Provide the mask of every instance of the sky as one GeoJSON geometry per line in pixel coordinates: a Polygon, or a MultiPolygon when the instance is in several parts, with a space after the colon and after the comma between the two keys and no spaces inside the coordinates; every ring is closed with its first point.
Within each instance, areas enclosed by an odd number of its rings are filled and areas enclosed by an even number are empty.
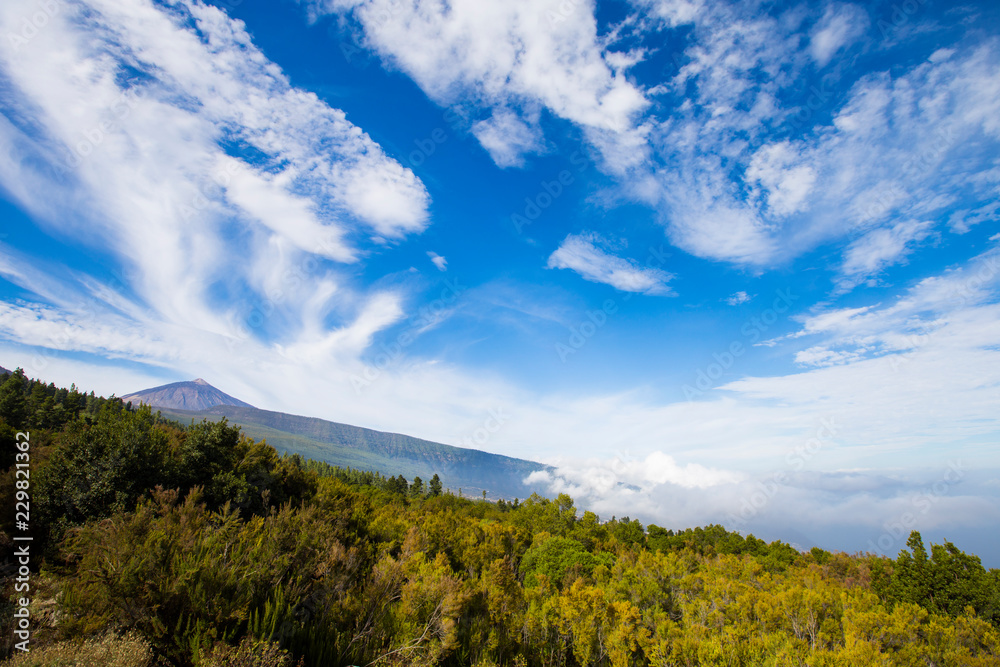
{"type": "Polygon", "coordinates": [[[555,469],[531,479],[595,512],[676,528],[713,523],[798,545],[896,555],[913,528],[935,543],[946,539],[1000,567],[1000,8],[993,2],[704,2],[697,0],[225,0],[6,0],[0,4],[0,365],[44,380],[119,395],[196,376],[260,408],[307,415],[550,463],[555,469]]]}

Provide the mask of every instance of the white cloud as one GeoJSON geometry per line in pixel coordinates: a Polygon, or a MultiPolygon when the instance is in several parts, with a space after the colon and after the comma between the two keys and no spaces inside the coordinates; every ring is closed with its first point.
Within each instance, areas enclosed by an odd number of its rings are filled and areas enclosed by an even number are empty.
{"type": "MultiPolygon", "coordinates": [[[[632,195],[656,208],[673,244],[700,257],[756,267],[787,261],[822,245],[884,228],[891,237],[900,222],[937,219],[958,201],[992,202],[1000,180],[993,158],[1000,143],[1000,84],[993,74],[1000,63],[1000,44],[991,40],[969,44],[902,70],[868,73],[853,84],[833,79],[831,84],[816,75],[814,56],[824,61],[864,36],[857,32],[866,22],[862,10],[852,5],[831,5],[817,26],[810,52],[802,48],[800,24],[787,16],[769,17],[749,7],[714,2],[685,17],[687,45],[675,75],[658,88],[665,112],[648,117],[650,162],[660,166],[648,176],[626,180],[632,195]]],[[[959,217],[952,225],[958,233],[967,228],[959,217]]],[[[860,254],[844,259],[851,264],[864,258],[860,254]]],[[[969,225],[983,217],[970,213],[969,225]]]]}
{"type": "MultiPolygon", "coordinates": [[[[969,232],[973,226],[986,222],[993,221],[1000,219],[1000,202],[991,202],[973,210],[961,209],[952,212],[949,218],[949,226],[956,234],[963,234],[969,232]]],[[[991,237],[990,240],[996,240],[996,237],[991,237]]]]}
{"type": "Polygon", "coordinates": [[[499,167],[522,167],[525,155],[539,152],[543,146],[543,139],[541,131],[537,126],[524,121],[520,116],[508,110],[498,110],[488,119],[479,121],[472,126],[472,132],[499,167]]]}
{"type": "Polygon", "coordinates": [[[771,261],[778,252],[779,247],[772,235],[766,221],[750,207],[736,201],[712,203],[700,193],[694,184],[678,185],[669,196],[673,203],[673,213],[668,223],[668,234],[675,245],[697,256],[750,265],[759,265],[771,261]],[[695,189],[683,190],[688,185],[695,189]]]}
{"type": "MultiPolygon", "coordinates": [[[[602,519],[624,516],[675,530],[715,524],[768,539],[781,538],[806,551],[810,546],[877,553],[894,557],[905,544],[910,528],[923,532],[925,539],[947,528],[950,539],[961,545],[1000,520],[994,491],[990,490],[988,471],[981,475],[966,461],[956,458],[930,469],[895,469],[884,472],[843,470],[821,473],[801,469],[799,456],[766,473],[751,476],[719,473],[706,484],[689,484],[689,474],[658,480],[634,471],[656,459],[670,460],[653,454],[644,461],[616,459],[558,463],[555,472],[534,474],[531,481],[546,484],[550,494],[569,493],[581,508],[597,512],[602,519]],[[909,527],[901,532],[897,526],[905,520],[909,527]]],[[[671,462],[673,469],[682,470],[671,462]]]]}
{"type": "Polygon", "coordinates": [[[755,5],[691,0],[632,0],[636,13],[613,28],[606,39],[599,38],[593,2],[567,3],[556,0],[483,3],[470,0],[306,0],[312,14],[352,15],[360,25],[370,48],[408,74],[440,105],[457,104],[475,109],[470,129],[500,167],[522,166],[527,156],[548,150],[539,122],[545,112],[576,124],[601,157],[601,168],[616,177],[628,195],[658,210],[671,242],[696,256],[760,268],[791,259],[826,243],[908,219],[932,219],[956,198],[989,199],[1000,178],[989,171],[991,151],[1000,135],[1000,85],[992,75],[1000,61],[996,42],[938,51],[926,61],[894,72],[875,72],[858,80],[845,96],[849,68],[838,68],[830,84],[816,72],[853,47],[864,48],[869,18],[864,7],[849,3],[828,3],[809,30],[807,9],[797,8],[770,17],[755,5]],[[665,41],[682,40],[685,46],[675,75],[643,92],[622,73],[665,41]],[[643,45],[618,53],[611,48],[633,37],[643,45]],[[646,99],[655,96],[660,104],[650,108],[646,99]]]}
{"type": "Polygon", "coordinates": [[[814,27],[811,33],[809,48],[810,53],[820,66],[826,66],[835,54],[840,50],[858,39],[862,35],[869,25],[868,17],[863,8],[853,4],[830,3],[826,8],[823,16],[814,27]]]}
{"type": "MultiPolygon", "coordinates": [[[[108,354],[139,357],[160,365],[177,358],[167,345],[158,361],[152,351],[162,339],[136,350],[116,333],[139,328],[135,341],[150,340],[143,327],[187,331],[177,339],[270,337],[280,330],[282,343],[293,349],[322,338],[316,327],[333,333],[318,349],[332,349],[345,326],[365,310],[364,297],[338,286],[337,263],[357,261],[364,238],[398,238],[425,228],[429,198],[423,185],[337,110],[329,107],[312,94],[291,87],[283,74],[253,44],[243,25],[216,8],[186,1],[164,6],[141,0],[92,2],[64,5],[26,45],[0,39],[0,62],[8,83],[0,117],[0,183],[50,231],[102,249],[120,260],[124,275],[113,288],[86,295],[99,305],[134,319],[108,329],[108,354]],[[246,329],[247,312],[253,319],[266,312],[267,325],[246,329]]],[[[69,310],[62,314],[33,306],[40,327],[47,320],[74,332],[73,307],[36,283],[25,288],[69,310]]],[[[0,9],[0,28],[14,30],[21,15],[37,6],[30,2],[6,2],[0,9]]],[[[21,308],[10,325],[14,340],[27,340],[28,311],[21,308]]],[[[65,276],[64,293],[80,289],[81,276],[65,276]]],[[[100,344],[104,333],[84,340],[76,335],[83,350],[100,344]]]]}
{"type": "Polygon", "coordinates": [[[787,141],[765,146],[756,152],[751,160],[746,172],[748,180],[760,184],[766,192],[766,200],[772,212],[777,216],[785,216],[803,209],[804,203],[816,180],[815,170],[808,165],[800,163],[799,151],[787,141]]]}
{"type": "Polygon", "coordinates": [[[442,272],[447,270],[447,259],[431,251],[428,251],[427,254],[435,266],[442,272]]]}
{"type": "Polygon", "coordinates": [[[735,472],[710,468],[695,464],[679,465],[674,458],[660,451],[653,451],[641,460],[629,460],[616,457],[610,461],[594,459],[579,461],[566,460],[556,463],[557,470],[555,474],[545,471],[534,472],[529,478],[529,482],[562,485],[558,492],[566,491],[577,496],[609,497],[621,487],[631,487],[646,492],[662,485],[672,485],[688,489],[705,489],[739,481],[745,476],[735,472]]]}
{"type": "Polygon", "coordinates": [[[635,61],[613,53],[598,35],[593,2],[556,0],[510,0],[502,3],[466,0],[302,0],[312,17],[327,13],[350,14],[362,25],[367,45],[406,73],[435,101],[443,106],[458,102],[471,103],[489,116],[472,127],[474,133],[500,167],[521,165],[524,155],[537,152],[543,143],[537,123],[540,109],[596,132],[627,133],[633,129],[636,117],[648,104],[642,92],[617,68],[635,61]]]}
{"type": "Polygon", "coordinates": [[[946,48],[941,48],[932,53],[928,60],[931,62],[940,62],[946,60],[952,56],[956,53],[956,49],[946,48]]]}
{"type": "Polygon", "coordinates": [[[750,301],[754,297],[748,295],[746,291],[738,291],[726,298],[726,303],[731,306],[736,306],[750,301]]]}
{"type": "Polygon", "coordinates": [[[288,189],[289,176],[285,173],[273,176],[253,170],[240,161],[227,157],[221,158],[221,171],[229,174],[228,184],[224,187],[227,199],[240,208],[248,215],[268,227],[275,233],[286,237],[302,251],[319,254],[343,262],[355,261],[356,256],[343,242],[344,231],[335,227],[326,228],[312,209],[312,203],[309,199],[290,193],[288,189]],[[319,240],[326,241],[320,246],[319,240]]]}
{"type": "Polygon", "coordinates": [[[863,358],[865,350],[855,350],[848,352],[831,350],[821,346],[816,346],[797,352],[795,356],[795,363],[803,365],[821,367],[837,365],[859,360],[863,358]]]}
{"type": "Polygon", "coordinates": [[[636,0],[635,4],[641,7],[652,15],[660,19],[669,27],[674,27],[693,23],[703,8],[704,2],[700,0],[636,0]]]}
{"type": "MultiPolygon", "coordinates": [[[[83,350],[175,369],[185,377],[224,377],[231,393],[260,407],[313,415],[459,445],[480,427],[489,410],[501,407],[508,419],[483,447],[491,451],[534,459],[542,450],[556,458],[557,471],[543,480],[553,492],[565,491],[606,518],[615,513],[676,528],[716,522],[790,540],[788,530],[797,530],[826,548],[835,543],[837,528],[871,527],[871,539],[879,539],[884,524],[913,509],[911,498],[930,487],[952,459],[980,468],[1000,467],[992,444],[1000,428],[995,409],[1000,370],[996,340],[1000,339],[1000,253],[994,249],[967,265],[927,279],[884,304],[819,312],[802,322],[800,334],[770,353],[796,354],[789,341],[809,338],[811,351],[798,360],[818,362],[816,369],[773,377],[745,377],[688,402],[662,403],[642,391],[595,395],[535,391],[440,362],[395,355],[392,345],[373,344],[372,333],[401,320],[400,302],[387,294],[366,300],[372,306],[358,314],[331,353],[323,338],[283,350],[246,338],[233,339],[191,329],[133,322],[107,314],[71,316],[58,310],[6,306],[0,318],[4,338],[58,350],[83,350]],[[882,470],[890,473],[844,472],[861,468],[882,470]],[[303,363],[308,365],[310,382],[302,382],[303,363]],[[581,450],[597,458],[578,460],[581,450]],[[913,466],[930,470],[914,477],[913,466]],[[362,362],[358,352],[376,355],[362,362]],[[775,473],[787,474],[776,487],[775,473]]],[[[952,512],[962,512],[970,531],[996,524],[996,504],[981,489],[956,486],[919,515],[924,528],[944,526],[952,512]]],[[[52,353],[36,376],[79,380],[92,367],[52,353]]],[[[31,366],[38,349],[6,345],[0,364],[31,366]]],[[[143,387],[131,382],[117,393],[143,387]]]]}
{"type": "Polygon", "coordinates": [[[905,221],[888,228],[880,228],[867,233],[850,244],[844,252],[844,259],[841,271],[846,278],[841,284],[845,288],[851,287],[866,278],[876,274],[888,266],[904,261],[906,255],[914,250],[914,246],[931,235],[933,223],[928,221],[905,221]]]}
{"type": "Polygon", "coordinates": [[[658,268],[643,268],[632,260],[622,258],[607,252],[608,242],[592,232],[578,235],[568,235],[557,250],[553,252],[548,261],[547,267],[573,270],[588,281],[608,284],[621,291],[642,293],[654,295],[672,295],[673,291],[666,285],[674,276],[658,268]]]}
{"type": "MultiPolygon", "coordinates": [[[[994,344],[1000,332],[1000,304],[996,303],[1000,279],[1000,253],[994,249],[964,267],[921,281],[890,304],[822,312],[806,320],[798,336],[820,340],[796,355],[796,362],[821,367],[807,372],[775,377],[747,377],[723,386],[745,398],[781,405],[793,413],[825,411],[837,415],[844,426],[841,436],[868,447],[855,449],[855,466],[864,451],[892,461],[891,450],[933,452],[947,442],[972,442],[997,434],[998,421],[986,414],[1000,387],[1000,353],[994,344]]],[[[840,465],[851,465],[847,456],[840,465]]]]}

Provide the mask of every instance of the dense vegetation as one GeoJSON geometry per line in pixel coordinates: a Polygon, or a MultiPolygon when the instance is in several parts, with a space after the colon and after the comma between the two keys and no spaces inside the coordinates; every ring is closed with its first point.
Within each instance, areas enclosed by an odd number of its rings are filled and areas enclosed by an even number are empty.
{"type": "MultiPolygon", "coordinates": [[[[822,551],[800,553],[788,545],[746,538],[717,526],[675,532],[624,518],[603,523],[592,512],[579,513],[568,495],[491,503],[443,493],[439,479],[410,481],[278,455],[270,446],[247,438],[225,421],[181,427],[143,409],[30,381],[17,372],[0,385],[0,430],[5,468],[11,465],[15,430],[31,429],[33,560],[32,653],[11,658],[12,665],[485,665],[997,665],[1000,660],[1000,574],[947,543],[926,549],[916,532],[897,560],[822,551]]],[[[11,578],[7,576],[1,613],[5,654],[11,653],[11,578]]],[[[13,473],[9,469],[0,479],[4,508],[13,507],[13,473]]],[[[9,548],[13,519],[5,513],[2,539],[9,548]]]]}

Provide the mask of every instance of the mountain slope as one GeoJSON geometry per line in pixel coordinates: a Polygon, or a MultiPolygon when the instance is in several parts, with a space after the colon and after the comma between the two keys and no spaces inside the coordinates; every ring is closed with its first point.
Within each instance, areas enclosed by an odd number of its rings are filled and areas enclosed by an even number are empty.
{"type": "Polygon", "coordinates": [[[410,479],[419,475],[426,483],[435,473],[439,475],[444,486],[456,492],[460,489],[467,495],[479,495],[484,489],[489,497],[523,498],[535,491],[544,492],[543,485],[525,485],[522,480],[533,472],[549,469],[540,463],[465,448],[455,447],[400,434],[383,432],[340,423],[241,406],[217,405],[206,410],[196,411],[161,409],[163,416],[185,423],[207,419],[215,421],[225,418],[241,427],[248,436],[257,439],[264,439],[278,450],[344,467],[375,471],[388,476],[401,474],[410,479]]]}
{"type": "Polygon", "coordinates": [[[196,411],[205,410],[220,405],[231,405],[252,408],[249,404],[231,396],[221,391],[199,378],[193,381],[177,382],[149,389],[123,396],[122,400],[126,402],[141,403],[160,408],[188,410],[196,411]]]}
{"type": "Polygon", "coordinates": [[[0,367],[0,375],[12,374],[12,371],[10,371],[6,368],[0,367]]]}

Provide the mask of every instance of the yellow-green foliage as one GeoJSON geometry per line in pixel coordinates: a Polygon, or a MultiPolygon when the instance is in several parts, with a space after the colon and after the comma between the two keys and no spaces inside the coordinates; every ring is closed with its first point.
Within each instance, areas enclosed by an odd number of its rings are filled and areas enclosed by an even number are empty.
{"type": "Polygon", "coordinates": [[[82,642],[72,641],[64,641],[44,648],[34,649],[19,655],[3,663],[4,667],[154,667],[157,663],[154,652],[149,644],[139,633],[131,632],[122,636],[110,634],[92,638],[82,642]]]}
{"type": "Polygon", "coordinates": [[[246,636],[236,648],[222,643],[214,646],[199,663],[199,667],[292,667],[293,663],[286,651],[282,650],[276,643],[264,642],[246,636]]]}
{"type": "Polygon", "coordinates": [[[56,443],[40,476],[48,515],[63,520],[64,539],[51,545],[44,580],[56,586],[58,642],[14,659],[14,665],[153,665],[154,661],[193,667],[276,667],[344,665],[540,667],[630,667],[639,665],[968,667],[1000,665],[1000,576],[948,543],[927,548],[915,532],[898,559],[798,551],[712,526],[676,532],[623,519],[602,523],[592,512],[579,515],[568,495],[494,504],[409,488],[398,479],[301,463],[239,436],[231,427],[205,424],[186,429],[157,423],[149,412],[118,409],[101,411],[93,425],[78,423],[56,443]],[[135,474],[125,482],[121,472],[90,468],[126,458],[135,474]],[[60,471],[73,475],[65,494],[55,482],[60,471]]]}
{"type": "Polygon", "coordinates": [[[86,634],[107,626],[136,628],[164,655],[178,662],[217,664],[199,658],[221,642],[235,644],[246,635],[287,649],[306,664],[467,665],[760,665],[996,665],[1000,659],[1000,633],[970,607],[953,618],[909,602],[894,603],[875,594],[868,582],[874,557],[802,553],[790,566],[775,572],[773,559],[742,554],[706,554],[692,547],[663,552],[613,538],[614,526],[565,518],[565,503],[533,498],[520,505],[528,516],[549,516],[542,524],[561,533],[538,532],[530,542],[516,511],[450,497],[421,500],[323,479],[313,502],[246,519],[228,510],[212,512],[200,503],[197,489],[180,502],[175,493],[161,492],[136,510],[87,527],[71,535],[64,552],[78,565],[63,587],[64,629],[68,634],[86,634]],[[601,547],[597,554],[582,550],[584,541],[601,547]],[[580,553],[592,556],[581,568],[580,553]]]}

